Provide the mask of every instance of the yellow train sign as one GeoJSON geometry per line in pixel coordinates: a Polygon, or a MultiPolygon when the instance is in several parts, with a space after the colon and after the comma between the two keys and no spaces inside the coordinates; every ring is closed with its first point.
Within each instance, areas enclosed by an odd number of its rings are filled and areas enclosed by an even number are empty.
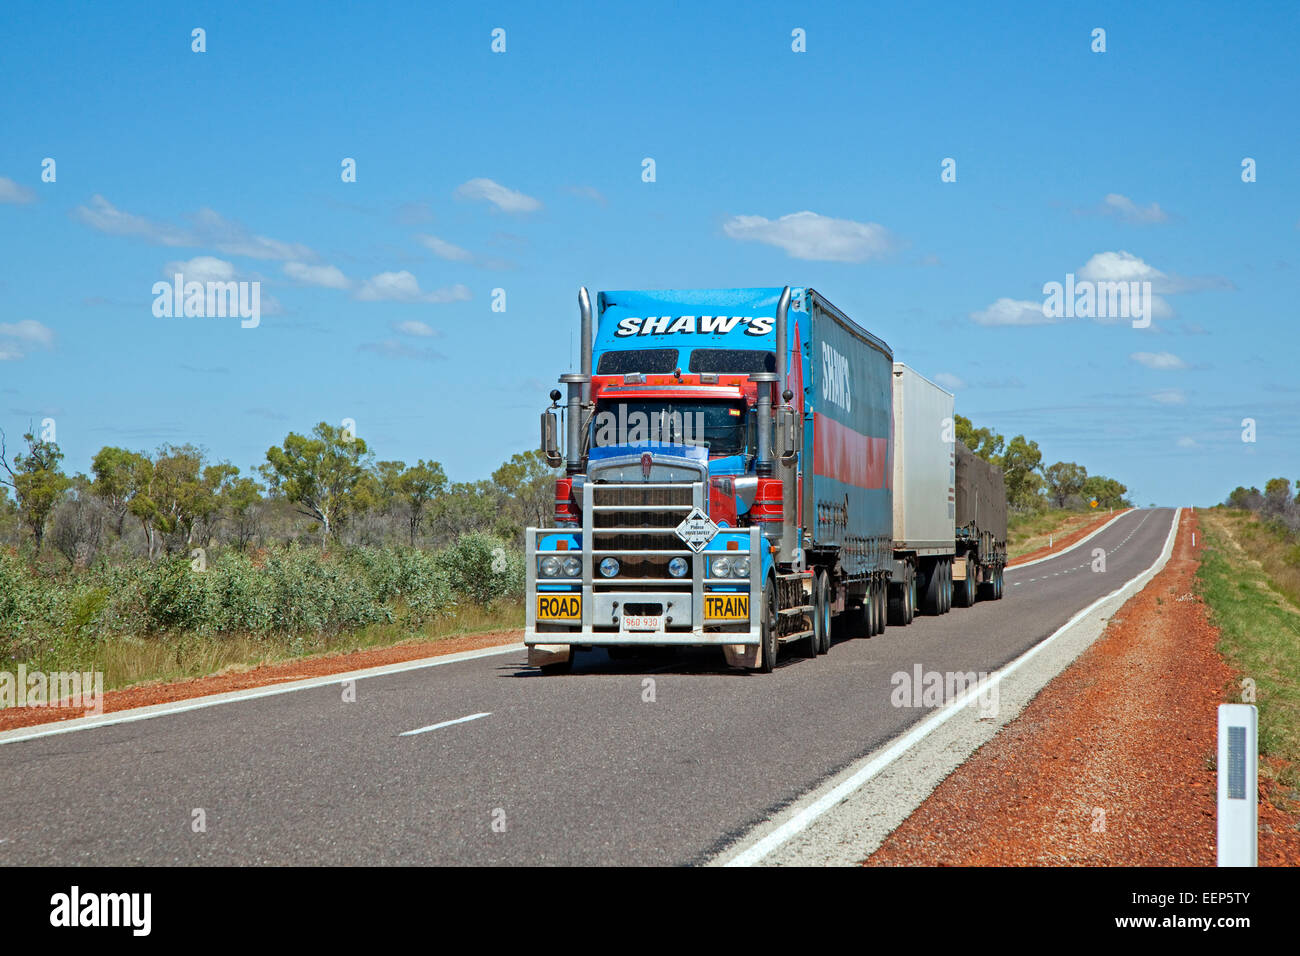
{"type": "Polygon", "coordinates": [[[705,596],[705,620],[749,620],[749,594],[711,594],[705,596]]]}

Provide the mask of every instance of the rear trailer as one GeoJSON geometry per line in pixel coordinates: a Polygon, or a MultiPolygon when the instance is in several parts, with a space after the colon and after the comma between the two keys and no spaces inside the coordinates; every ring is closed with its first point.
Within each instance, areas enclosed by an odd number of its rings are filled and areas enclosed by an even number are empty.
{"type": "Polygon", "coordinates": [[[964,444],[957,442],[955,449],[956,556],[954,562],[955,605],[970,606],[979,597],[994,599],[1002,597],[1002,576],[1006,564],[1007,508],[1005,485],[1002,470],[971,452],[964,444]]]}

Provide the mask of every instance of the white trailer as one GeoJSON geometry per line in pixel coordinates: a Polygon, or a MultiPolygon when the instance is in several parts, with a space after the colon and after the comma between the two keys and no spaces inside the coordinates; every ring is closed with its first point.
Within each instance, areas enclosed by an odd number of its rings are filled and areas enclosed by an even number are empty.
{"type": "Polygon", "coordinates": [[[894,554],[890,595],[890,623],[908,624],[918,610],[931,614],[945,614],[952,606],[953,587],[952,568],[955,545],[955,521],[954,396],[903,363],[893,363],[893,518],[894,554]]]}

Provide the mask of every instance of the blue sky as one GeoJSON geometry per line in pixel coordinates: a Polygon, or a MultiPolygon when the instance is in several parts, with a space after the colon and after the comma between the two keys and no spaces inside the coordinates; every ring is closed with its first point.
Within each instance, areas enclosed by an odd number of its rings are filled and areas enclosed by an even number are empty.
{"type": "Polygon", "coordinates": [[[1279,473],[1300,479],[1300,387],[1296,292],[1300,284],[1300,72],[1294,66],[1300,6],[1163,4],[892,5],[706,4],[701,8],[603,4],[267,4],[65,4],[7,3],[0,39],[0,418],[12,446],[29,422],[52,416],[70,469],[85,470],[98,447],[192,441],[246,469],[289,432],[350,417],[381,459],[439,459],[455,480],[475,480],[536,441],[536,415],[574,353],[577,289],[811,285],[894,348],[897,357],[954,388],[959,412],[1008,436],[1023,432],[1040,443],[1046,463],[1070,459],[1126,482],[1138,503],[1208,504],[1279,473]],[[1150,279],[1162,305],[1150,329],[1088,319],[1034,321],[1043,286],[1068,274],[1150,279]],[[176,264],[262,283],[262,324],[244,330],[234,318],[155,318],[152,288],[176,264]],[[957,182],[940,182],[941,160],[957,160],[957,182]],[[206,29],[206,53],[191,52],[192,28],[206,29]],[[357,182],[340,181],[343,158],[356,159],[357,182]],[[1242,442],[1242,418],[1256,419],[1257,442],[1242,442]],[[806,30],[807,53],[791,51],[792,29],[806,30]],[[1106,53],[1091,52],[1093,28],[1106,29],[1106,53]],[[56,182],[41,182],[43,158],[56,159],[56,182]],[[1242,182],[1243,157],[1256,160],[1257,182],[1242,182]],[[494,288],[506,290],[506,312],[490,310],[494,288]],[[496,27],[506,30],[506,53],[490,50],[496,27]],[[656,182],[642,182],[643,158],[655,159],[656,182]]]}

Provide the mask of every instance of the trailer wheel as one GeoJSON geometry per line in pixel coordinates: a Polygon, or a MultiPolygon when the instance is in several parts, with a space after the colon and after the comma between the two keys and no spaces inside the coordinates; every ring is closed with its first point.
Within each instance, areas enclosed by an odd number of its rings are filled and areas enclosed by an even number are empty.
{"type": "Polygon", "coordinates": [[[831,643],[831,607],[829,577],[825,571],[820,571],[815,575],[813,600],[814,608],[814,645],[817,654],[825,654],[829,651],[831,643]]]}
{"type": "Polygon", "coordinates": [[[911,623],[915,617],[917,606],[917,581],[914,568],[908,565],[905,570],[903,579],[898,584],[897,588],[890,587],[888,624],[899,626],[905,626],[911,623]]]}
{"type": "Polygon", "coordinates": [[[865,624],[865,636],[872,637],[878,633],[879,621],[878,583],[873,576],[869,583],[862,610],[862,617],[865,624]]]}
{"type": "Polygon", "coordinates": [[[1003,568],[999,567],[996,572],[995,581],[995,599],[1000,600],[1003,596],[1003,568]]]}
{"type": "Polygon", "coordinates": [[[764,673],[771,673],[774,668],[779,648],[776,590],[774,581],[770,576],[763,589],[763,615],[761,627],[761,660],[757,669],[764,673]]]}
{"type": "Polygon", "coordinates": [[[946,558],[943,563],[944,569],[944,602],[943,613],[947,613],[952,609],[954,584],[953,579],[953,564],[952,559],[946,558]]]}

